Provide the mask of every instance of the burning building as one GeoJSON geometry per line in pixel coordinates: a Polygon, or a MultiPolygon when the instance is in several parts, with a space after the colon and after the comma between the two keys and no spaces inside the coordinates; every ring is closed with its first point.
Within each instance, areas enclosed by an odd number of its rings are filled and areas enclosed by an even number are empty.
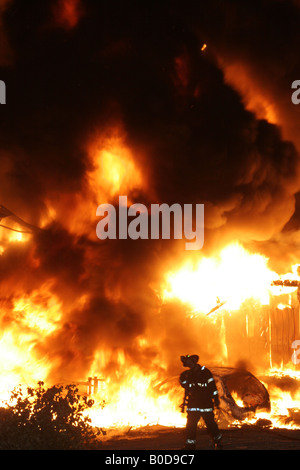
{"type": "Polygon", "coordinates": [[[131,5],[126,2],[100,2],[93,0],[54,0],[40,1],[5,0],[0,4],[0,78],[6,83],[6,104],[1,106],[0,231],[1,374],[0,389],[3,397],[16,384],[76,382],[87,382],[89,376],[102,379],[98,391],[107,404],[92,418],[102,426],[121,422],[183,424],[178,408],[182,392],[174,386],[163,391],[159,384],[180,373],[179,355],[197,351],[201,362],[213,367],[237,367],[243,362],[254,374],[267,376],[273,368],[298,369],[292,361],[292,343],[300,338],[296,264],[300,261],[299,239],[299,109],[291,101],[291,82],[300,77],[298,45],[300,11],[298,1],[211,1],[183,7],[180,2],[131,5]],[[204,246],[196,252],[186,251],[183,239],[98,239],[96,209],[102,202],[117,206],[118,196],[127,196],[128,204],[204,204],[204,246]],[[283,285],[287,279],[296,285],[283,285]]]}

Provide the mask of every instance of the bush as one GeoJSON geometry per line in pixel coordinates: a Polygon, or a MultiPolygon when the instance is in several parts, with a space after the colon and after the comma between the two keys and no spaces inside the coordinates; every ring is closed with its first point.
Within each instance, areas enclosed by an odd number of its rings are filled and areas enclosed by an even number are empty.
{"type": "Polygon", "coordinates": [[[25,395],[20,387],[13,391],[5,409],[0,407],[0,449],[5,450],[62,450],[93,449],[99,447],[99,437],[100,431],[92,427],[88,418],[83,413],[93,405],[93,401],[79,395],[75,385],[57,386],[45,389],[43,382],[39,382],[37,388],[28,388],[25,395]]]}

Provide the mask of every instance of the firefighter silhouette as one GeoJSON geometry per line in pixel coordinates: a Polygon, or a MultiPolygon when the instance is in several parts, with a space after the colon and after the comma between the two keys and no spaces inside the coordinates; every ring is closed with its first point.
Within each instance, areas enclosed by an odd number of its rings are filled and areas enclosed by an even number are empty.
{"type": "Polygon", "coordinates": [[[204,421],[208,432],[211,436],[213,440],[214,446],[217,449],[221,448],[221,441],[222,435],[220,432],[214,416],[214,407],[219,407],[219,397],[214,378],[209,370],[204,366],[198,365],[199,355],[187,355],[181,357],[182,364],[189,369],[181,373],[179,381],[181,385],[185,390],[185,399],[182,408],[183,412],[186,405],[187,409],[186,437],[185,446],[186,449],[195,449],[196,445],[196,437],[197,425],[201,417],[204,421]]]}

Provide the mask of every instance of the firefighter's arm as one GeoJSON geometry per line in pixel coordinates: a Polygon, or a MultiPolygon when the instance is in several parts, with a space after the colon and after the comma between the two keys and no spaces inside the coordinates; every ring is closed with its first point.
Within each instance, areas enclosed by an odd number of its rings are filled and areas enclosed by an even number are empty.
{"type": "Polygon", "coordinates": [[[183,413],[184,413],[186,405],[187,405],[188,394],[188,390],[189,386],[187,375],[185,370],[180,376],[179,380],[180,384],[185,390],[185,392],[183,402],[180,406],[182,414],[183,413]]]}
{"type": "Polygon", "coordinates": [[[179,380],[180,384],[184,389],[188,389],[189,385],[188,378],[186,372],[187,371],[183,372],[180,376],[179,380]]]}
{"type": "Polygon", "coordinates": [[[218,391],[216,390],[213,394],[213,401],[216,408],[218,408],[220,404],[219,395],[218,396],[218,391]]]}
{"type": "Polygon", "coordinates": [[[212,396],[213,401],[215,406],[216,407],[218,408],[220,404],[219,396],[215,381],[212,375],[211,376],[208,381],[210,389],[212,396]]]}

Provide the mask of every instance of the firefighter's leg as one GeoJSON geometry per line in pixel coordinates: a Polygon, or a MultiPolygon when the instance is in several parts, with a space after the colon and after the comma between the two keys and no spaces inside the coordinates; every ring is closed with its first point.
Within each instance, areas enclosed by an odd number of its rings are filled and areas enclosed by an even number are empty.
{"type": "Polygon", "coordinates": [[[208,431],[211,436],[212,436],[214,443],[215,448],[221,448],[221,443],[222,435],[215,420],[213,411],[209,412],[204,412],[203,411],[202,416],[204,420],[208,431]]]}
{"type": "Polygon", "coordinates": [[[187,416],[186,431],[186,435],[185,448],[188,449],[195,449],[196,443],[197,424],[200,418],[200,412],[194,411],[188,411],[187,416]]]}

